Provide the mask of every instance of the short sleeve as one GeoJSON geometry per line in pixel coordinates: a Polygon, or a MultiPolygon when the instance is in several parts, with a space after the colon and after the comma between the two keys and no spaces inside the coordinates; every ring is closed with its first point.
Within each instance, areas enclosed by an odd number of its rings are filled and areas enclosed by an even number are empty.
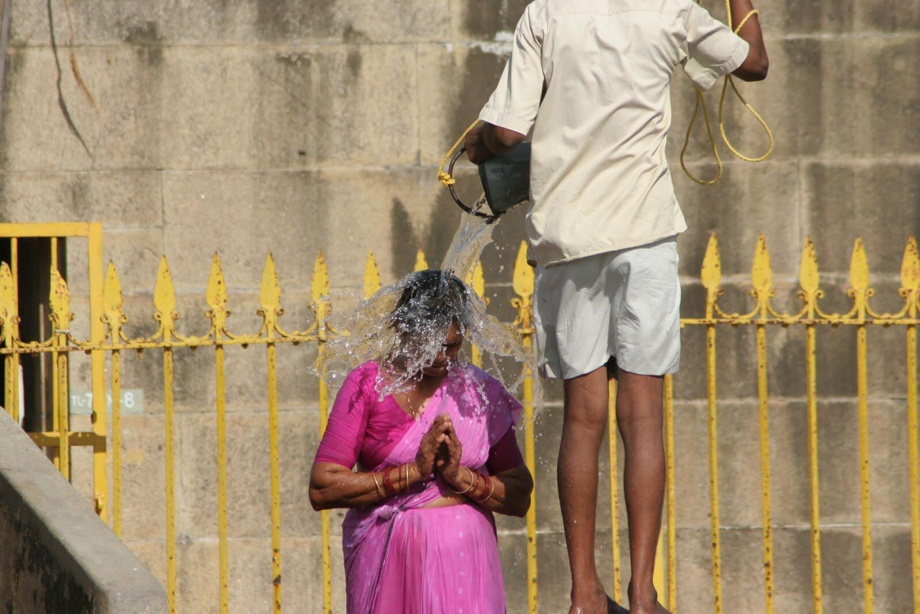
{"type": "Polygon", "coordinates": [[[500,473],[504,471],[518,467],[524,464],[524,460],[517,442],[514,426],[511,426],[506,432],[490,449],[486,465],[492,475],[500,473]]]}
{"type": "Polygon", "coordinates": [[[339,391],[334,402],[324,434],[317,450],[314,462],[331,462],[350,468],[354,467],[358,460],[367,426],[368,411],[372,400],[372,394],[368,393],[366,384],[368,377],[367,369],[359,368],[349,374],[339,391]]]}
{"type": "Polygon", "coordinates": [[[541,47],[542,35],[536,32],[532,19],[530,5],[519,21],[514,34],[511,55],[505,67],[495,90],[479,115],[480,120],[527,135],[534,122],[540,105],[544,82],[544,77],[541,58],[541,47]]]}
{"type": "Polygon", "coordinates": [[[687,49],[688,59],[684,66],[685,73],[702,89],[709,89],[719,78],[736,70],[748,56],[749,44],[734,33],[728,26],[712,17],[705,9],[694,2],[690,2],[685,21],[687,36],[687,49]]]}

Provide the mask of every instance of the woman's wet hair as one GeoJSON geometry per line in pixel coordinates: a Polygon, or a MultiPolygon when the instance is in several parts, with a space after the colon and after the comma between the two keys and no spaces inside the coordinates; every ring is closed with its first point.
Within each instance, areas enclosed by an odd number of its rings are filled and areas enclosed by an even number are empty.
{"type": "Polygon", "coordinates": [[[463,334],[471,327],[473,318],[470,307],[469,288],[452,273],[429,269],[412,273],[402,281],[402,292],[392,313],[392,327],[402,336],[411,336],[443,333],[445,336],[451,325],[456,325],[463,334]]]}
{"type": "MultiPolygon", "coordinates": [[[[503,323],[487,313],[485,303],[472,288],[451,272],[442,270],[423,270],[408,275],[397,282],[382,288],[372,296],[359,302],[353,310],[332,313],[327,324],[334,333],[327,341],[323,361],[317,364],[317,373],[332,385],[338,385],[351,370],[368,361],[376,362],[379,367],[376,385],[380,398],[398,391],[408,389],[425,368],[432,364],[442,349],[452,325],[456,325],[466,340],[478,349],[488,372],[501,379],[496,357],[512,357],[517,362],[530,364],[533,372],[532,355],[521,343],[518,335],[511,325],[503,323]]],[[[523,376],[523,370],[515,369],[514,383],[506,387],[513,388],[523,376]]],[[[456,373],[465,361],[461,356],[451,372],[456,373]]]]}

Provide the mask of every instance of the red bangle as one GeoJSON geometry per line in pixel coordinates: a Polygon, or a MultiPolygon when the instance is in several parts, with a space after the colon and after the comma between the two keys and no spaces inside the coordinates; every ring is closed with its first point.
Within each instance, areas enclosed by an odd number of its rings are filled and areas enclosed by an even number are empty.
{"type": "Polygon", "coordinates": [[[390,478],[389,472],[389,468],[383,471],[383,478],[384,486],[387,491],[387,494],[392,494],[397,492],[393,485],[393,484],[390,478]]]}

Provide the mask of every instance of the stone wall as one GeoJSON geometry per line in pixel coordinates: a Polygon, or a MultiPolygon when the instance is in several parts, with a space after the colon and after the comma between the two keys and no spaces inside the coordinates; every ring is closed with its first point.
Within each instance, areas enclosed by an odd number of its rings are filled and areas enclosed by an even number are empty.
{"type": "Polygon", "coordinates": [[[168,611],[164,589],[143,565],[100,520],[22,430],[3,410],[0,414],[0,541],[3,546],[3,556],[0,560],[0,605],[8,612],[66,612],[76,614],[161,614],[168,611]]]}
{"type": "MultiPolygon", "coordinates": [[[[0,141],[0,221],[98,220],[105,224],[106,257],[119,266],[133,336],[153,333],[151,293],[160,254],[169,257],[186,332],[204,331],[204,293],[211,256],[219,251],[231,294],[232,326],[252,330],[262,264],[270,249],[278,265],[289,329],[304,326],[315,253],[324,250],[336,291],[360,290],[366,253],[373,250],[386,284],[410,270],[421,247],[435,266],[450,242],[459,215],[435,177],[437,161],[478,112],[500,73],[523,1],[437,0],[390,2],[254,0],[222,1],[101,0],[71,3],[72,32],[63,0],[13,4],[0,141]],[[71,65],[72,54],[92,99],[80,89],[71,65]]],[[[769,79],[740,89],[774,129],[777,150],[768,161],[754,165],[726,156],[724,179],[715,187],[699,187],[681,174],[677,157],[694,103],[687,78],[675,75],[670,153],[675,184],[691,229],[680,240],[686,316],[700,316],[703,296],[697,279],[709,232],[720,236],[727,305],[746,312],[750,267],[759,232],[769,242],[779,303],[795,312],[798,262],[807,235],[815,239],[828,309],[845,309],[850,252],[856,235],[865,239],[879,310],[896,308],[902,252],[909,236],[920,232],[920,80],[911,60],[920,52],[920,8],[914,3],[779,0],[760,3],[771,63],[769,79]]],[[[752,330],[719,333],[720,435],[726,612],[762,609],[756,386],[752,330]]],[[[827,606],[845,611],[861,601],[854,332],[834,329],[818,337],[823,520],[827,606]]],[[[229,352],[230,377],[232,610],[264,610],[270,597],[264,359],[252,349],[229,352]]],[[[179,459],[180,602],[184,611],[206,611],[217,603],[213,353],[199,352],[177,356],[179,459]]],[[[869,331],[877,606],[902,612],[910,601],[903,347],[903,331],[869,331]]],[[[777,607],[781,611],[807,611],[810,600],[804,399],[804,334],[792,329],[769,334],[776,528],[777,607]]],[[[704,342],[699,330],[686,330],[683,372],[677,377],[678,596],[684,612],[711,609],[704,342]]],[[[294,611],[319,611],[318,519],[306,502],[305,483],[318,428],[315,379],[302,373],[313,353],[302,347],[283,352],[282,377],[286,604],[294,611]]],[[[127,360],[124,386],[145,390],[145,413],[125,417],[125,539],[161,579],[165,578],[161,366],[158,355],[127,360]]],[[[562,609],[568,589],[554,478],[560,415],[558,386],[549,385],[538,421],[541,612],[562,609]]],[[[511,319],[509,275],[522,234],[522,211],[515,211],[498,225],[495,244],[483,253],[490,305],[501,318],[511,319]]],[[[524,611],[522,523],[501,521],[511,611],[524,611]]],[[[83,247],[76,241],[68,250],[76,332],[87,329],[83,247]]],[[[731,100],[726,114],[731,134],[744,151],[761,152],[766,142],[756,124],[731,100]]],[[[699,124],[690,142],[689,167],[700,176],[715,172],[699,124]]],[[[599,536],[604,577],[610,575],[609,530],[599,536]]],[[[460,192],[475,195],[475,178],[468,168],[461,173],[460,192]]],[[[89,375],[79,362],[72,368],[76,386],[89,375]]],[[[704,4],[721,19],[723,5],[709,0],[704,4]]],[[[707,96],[714,111],[719,92],[707,96]]]]}

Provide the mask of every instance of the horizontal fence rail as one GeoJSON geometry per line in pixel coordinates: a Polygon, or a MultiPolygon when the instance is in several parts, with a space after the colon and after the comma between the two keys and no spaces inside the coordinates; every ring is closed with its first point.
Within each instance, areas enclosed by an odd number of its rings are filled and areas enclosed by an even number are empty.
{"type": "MultiPolygon", "coordinates": [[[[107,449],[111,449],[111,507],[107,500],[107,477],[96,475],[96,509],[120,536],[123,532],[123,359],[126,352],[157,351],[162,374],[163,414],[162,438],[165,479],[165,581],[171,610],[178,611],[180,578],[192,571],[179,569],[176,490],[177,472],[176,380],[177,355],[198,348],[213,352],[214,434],[216,443],[217,561],[214,593],[219,611],[229,612],[233,585],[228,518],[238,503],[228,497],[229,461],[227,420],[227,349],[233,347],[263,348],[268,432],[272,606],[274,612],[283,611],[282,461],[280,448],[278,347],[303,344],[315,349],[317,363],[322,364],[326,340],[340,332],[330,328],[330,278],[322,252],[316,258],[310,292],[310,324],[300,331],[282,327],[282,293],[273,257],[266,256],[258,295],[260,327],[253,333],[232,332],[228,327],[228,291],[219,256],[213,257],[206,293],[208,331],[199,335],[182,334],[172,276],[165,256],[161,259],[153,291],[155,333],[138,337],[129,336],[122,288],[116,266],[109,262],[102,284],[91,284],[91,317],[99,321],[90,339],[80,339],[70,332],[70,292],[64,277],[53,266],[50,299],[53,336],[41,341],[20,340],[15,247],[13,262],[0,264],[0,323],[6,380],[6,408],[18,420],[18,368],[22,355],[52,355],[55,432],[31,434],[38,445],[53,448],[60,469],[67,473],[70,446],[94,444],[96,468],[105,467],[107,449]],[[68,355],[87,352],[93,357],[93,433],[70,432],[68,402],[68,355]],[[105,400],[106,391],[111,396],[111,443],[106,448],[105,400]]],[[[905,381],[907,470],[910,525],[909,583],[913,613],[920,614],[920,460],[918,456],[917,351],[916,329],[920,304],[920,257],[914,238],[905,247],[900,279],[901,308],[890,314],[873,310],[868,261],[862,242],[857,239],[852,254],[847,293],[852,305],[842,313],[824,311],[815,247],[809,238],[802,253],[797,296],[802,307],[793,313],[780,312],[773,300],[776,293],[766,241],[761,237],[755,250],[750,293],[755,305],[746,313],[728,312],[718,302],[724,290],[718,240],[711,236],[699,278],[706,293],[704,316],[682,319],[682,328],[698,328],[705,336],[705,400],[707,423],[711,601],[713,612],[724,612],[723,541],[726,530],[720,508],[726,496],[720,489],[719,400],[717,393],[717,342],[720,330],[752,327],[755,343],[752,352],[759,436],[760,511],[763,611],[776,612],[777,579],[775,569],[772,459],[771,454],[768,338],[772,330],[797,327],[804,331],[808,514],[810,526],[810,602],[814,612],[823,612],[826,595],[822,577],[829,563],[822,556],[822,519],[820,506],[817,329],[849,327],[855,328],[856,385],[863,612],[872,613],[875,609],[869,432],[868,327],[896,327],[905,331],[905,381]]],[[[675,476],[683,470],[675,442],[675,380],[670,376],[665,379],[666,513],[655,580],[664,603],[673,611],[679,610],[678,503],[675,476]]],[[[615,411],[610,411],[609,433],[611,554],[614,598],[623,599],[619,486],[615,411]]],[[[514,325],[528,348],[534,335],[532,319],[533,273],[522,244],[512,274],[514,325]]],[[[538,480],[526,522],[526,569],[527,611],[537,612],[539,599],[537,498],[547,496],[538,480]]],[[[330,512],[321,512],[323,611],[342,611],[344,604],[334,603],[333,534],[330,512]]],[[[531,473],[537,474],[533,373],[526,372],[522,391],[524,456],[531,473]]],[[[367,255],[363,294],[370,296],[382,287],[374,255],[367,255]]],[[[324,381],[316,382],[320,432],[326,427],[330,393],[324,381]]],[[[468,280],[482,297],[486,284],[480,264],[468,280]]],[[[423,253],[419,252],[415,270],[428,267],[423,253]]],[[[13,225],[2,237],[23,230],[23,225],[13,225]]],[[[611,408],[617,388],[611,383],[611,408]]]]}

